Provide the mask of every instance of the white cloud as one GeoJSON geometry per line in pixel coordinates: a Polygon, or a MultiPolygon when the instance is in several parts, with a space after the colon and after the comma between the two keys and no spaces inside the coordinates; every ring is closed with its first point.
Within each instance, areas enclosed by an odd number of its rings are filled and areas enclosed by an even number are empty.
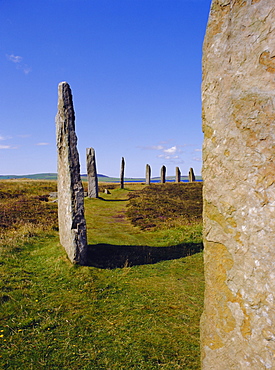
{"type": "Polygon", "coordinates": [[[202,152],[202,149],[195,149],[195,152],[202,152]]]}
{"type": "Polygon", "coordinates": [[[8,145],[0,145],[0,149],[12,149],[12,147],[8,145]]]}
{"type": "Polygon", "coordinates": [[[161,145],[156,145],[158,146],[152,146],[151,149],[156,150],[162,150],[165,148],[161,145]]]}
{"type": "Polygon", "coordinates": [[[193,161],[202,162],[202,159],[199,157],[193,157],[192,159],[193,161]]]}
{"type": "Polygon", "coordinates": [[[5,145],[0,145],[0,150],[3,149],[17,149],[19,148],[15,146],[5,145]]]}
{"type": "Polygon", "coordinates": [[[13,54],[8,55],[7,53],[6,55],[7,59],[14,63],[19,63],[21,62],[23,58],[21,56],[17,56],[13,54]]]}
{"type": "Polygon", "coordinates": [[[153,145],[151,146],[137,146],[140,148],[146,150],[162,150],[165,148],[161,145],[153,145]]]}
{"type": "Polygon", "coordinates": [[[38,146],[46,146],[50,144],[45,142],[41,142],[36,144],[38,146]]]}
{"type": "Polygon", "coordinates": [[[170,156],[168,155],[162,154],[157,155],[158,158],[161,158],[170,159],[170,156]]]}
{"type": "Polygon", "coordinates": [[[164,149],[164,152],[167,153],[173,154],[173,153],[177,152],[177,147],[175,146],[172,147],[167,149],[164,149]]]}
{"type": "Polygon", "coordinates": [[[26,75],[30,73],[31,72],[31,68],[26,65],[22,68],[24,73],[25,75],[26,73],[26,75]]]}
{"type": "Polygon", "coordinates": [[[12,137],[10,136],[4,136],[0,135],[0,141],[2,141],[12,139],[12,137]]]}
{"type": "Polygon", "coordinates": [[[16,64],[16,68],[20,70],[22,70],[25,75],[29,74],[31,71],[31,67],[30,67],[26,64],[22,64],[23,57],[12,54],[6,54],[7,59],[12,62],[16,64]]]}
{"type": "Polygon", "coordinates": [[[168,161],[172,163],[184,163],[184,161],[180,158],[181,157],[177,154],[182,153],[181,147],[186,146],[184,145],[176,145],[169,147],[166,146],[164,141],[161,144],[149,146],[140,147],[141,149],[150,150],[155,150],[161,153],[157,154],[157,158],[161,158],[168,161]]]}

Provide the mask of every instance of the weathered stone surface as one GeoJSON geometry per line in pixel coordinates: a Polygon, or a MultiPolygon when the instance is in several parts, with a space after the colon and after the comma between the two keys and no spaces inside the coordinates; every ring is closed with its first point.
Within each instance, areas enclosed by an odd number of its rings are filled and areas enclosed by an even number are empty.
{"type": "Polygon", "coordinates": [[[274,305],[275,283],[275,130],[275,9],[274,0],[214,0],[212,4],[204,45],[203,60],[203,80],[202,89],[204,141],[203,152],[204,206],[204,242],[205,278],[206,282],[204,311],[201,322],[202,369],[225,370],[250,369],[248,370],[275,369],[275,310],[274,305]]]}
{"type": "Polygon", "coordinates": [[[195,182],[196,181],[194,172],[193,168],[190,168],[189,173],[189,177],[188,175],[189,179],[189,182],[195,182]]]}
{"type": "Polygon", "coordinates": [[[181,181],[181,172],[179,168],[180,167],[176,167],[176,171],[175,180],[176,183],[180,183],[181,181]]]}
{"type": "Polygon", "coordinates": [[[165,183],[166,181],[166,167],[163,165],[161,168],[160,179],[161,183],[165,183]]]}
{"type": "Polygon", "coordinates": [[[57,143],[58,165],[58,208],[59,230],[60,242],[65,249],[70,260],[74,263],[85,264],[87,247],[86,224],[84,216],[84,199],[83,188],[80,177],[80,172],[79,157],[77,149],[77,139],[75,131],[75,118],[71,90],[69,84],[65,82],[61,82],[58,87],[58,111],[56,117],[56,131],[57,143]]]}
{"type": "Polygon", "coordinates": [[[125,166],[125,162],[124,157],[122,157],[121,164],[120,179],[120,188],[123,189],[124,189],[124,178],[125,166]]]}
{"type": "Polygon", "coordinates": [[[98,180],[96,166],[95,152],[94,148],[87,148],[86,151],[86,158],[87,170],[88,190],[88,197],[91,198],[98,198],[98,180]]]}
{"type": "Polygon", "coordinates": [[[151,179],[151,168],[149,164],[146,164],[146,185],[150,185],[151,179]]]}

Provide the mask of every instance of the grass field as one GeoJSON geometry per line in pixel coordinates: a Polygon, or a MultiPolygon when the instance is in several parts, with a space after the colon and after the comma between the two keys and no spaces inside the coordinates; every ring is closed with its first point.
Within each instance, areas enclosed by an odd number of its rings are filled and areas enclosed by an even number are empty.
{"type": "MultiPolygon", "coordinates": [[[[199,369],[199,323],[203,302],[203,273],[202,252],[193,254],[201,249],[201,219],[198,213],[198,208],[201,201],[201,185],[187,192],[168,190],[167,184],[148,188],[143,185],[127,185],[124,190],[109,186],[111,195],[100,193],[100,199],[85,199],[85,206],[89,248],[91,260],[90,266],[75,266],[69,262],[63,249],[59,244],[57,226],[57,205],[46,201],[48,193],[56,190],[56,183],[52,181],[27,181],[0,181],[1,271],[1,315],[0,338],[1,342],[0,367],[4,369],[104,369],[108,370],[135,369],[199,369]],[[194,209],[195,215],[173,212],[171,208],[178,207],[180,196],[182,202],[199,202],[194,209]],[[133,214],[140,212],[141,204],[147,203],[147,217],[137,225],[133,214]],[[170,200],[163,209],[163,214],[156,213],[163,201],[163,197],[170,200]],[[146,221],[150,217],[150,228],[146,221]],[[160,200],[156,199],[156,190],[160,200]]],[[[186,187],[192,184],[181,184],[186,187]]]]}

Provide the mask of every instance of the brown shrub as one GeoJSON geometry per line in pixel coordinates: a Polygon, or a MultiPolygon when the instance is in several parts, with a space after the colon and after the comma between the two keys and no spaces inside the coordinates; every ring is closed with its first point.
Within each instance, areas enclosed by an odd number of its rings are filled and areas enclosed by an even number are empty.
{"type": "Polygon", "coordinates": [[[171,225],[171,221],[179,219],[181,223],[188,223],[196,221],[201,221],[202,217],[202,183],[168,183],[164,184],[154,184],[143,189],[129,194],[130,203],[128,204],[127,215],[135,226],[139,226],[142,230],[156,228],[160,228],[169,222],[171,225]]]}

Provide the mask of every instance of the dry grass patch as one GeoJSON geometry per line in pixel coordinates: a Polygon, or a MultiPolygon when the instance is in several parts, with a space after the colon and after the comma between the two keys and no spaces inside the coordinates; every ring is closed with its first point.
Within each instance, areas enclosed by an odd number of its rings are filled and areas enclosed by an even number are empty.
{"type": "Polygon", "coordinates": [[[135,226],[139,226],[142,230],[158,228],[164,228],[194,223],[198,223],[202,221],[202,183],[185,183],[175,184],[168,183],[166,184],[146,186],[143,190],[134,192],[129,194],[130,201],[128,205],[127,215],[135,226]]]}
{"type": "Polygon", "coordinates": [[[57,227],[57,205],[48,201],[48,197],[50,192],[56,191],[56,182],[52,181],[35,181],[4,180],[0,182],[0,198],[1,202],[0,213],[0,228],[5,229],[17,228],[20,226],[27,224],[39,225],[44,227],[57,227]]]}

